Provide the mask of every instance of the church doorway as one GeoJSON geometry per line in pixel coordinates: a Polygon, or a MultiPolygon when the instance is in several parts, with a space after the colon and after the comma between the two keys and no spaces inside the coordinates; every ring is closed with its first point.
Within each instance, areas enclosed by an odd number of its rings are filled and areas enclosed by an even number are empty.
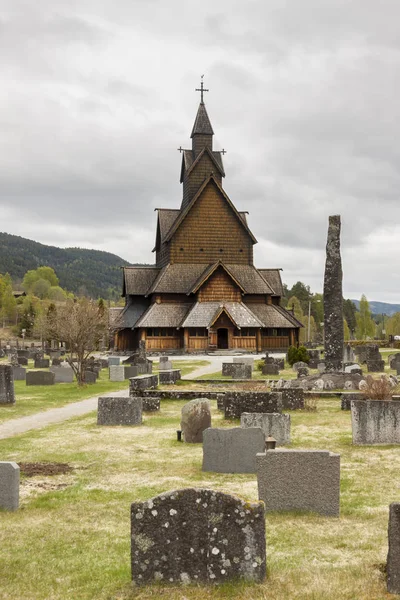
{"type": "Polygon", "coordinates": [[[217,331],[217,345],[218,349],[228,349],[228,329],[226,328],[219,328],[217,331]]]}

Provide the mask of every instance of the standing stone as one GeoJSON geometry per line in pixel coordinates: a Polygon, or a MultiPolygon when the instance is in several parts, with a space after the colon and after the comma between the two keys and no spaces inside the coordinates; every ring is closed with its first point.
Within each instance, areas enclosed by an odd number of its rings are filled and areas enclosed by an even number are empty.
{"type": "Polygon", "coordinates": [[[202,470],[223,473],[256,473],[256,455],[264,451],[265,447],[265,437],[261,428],[257,427],[251,428],[210,428],[204,431],[203,436],[203,459],[202,470]]]}
{"type": "Polygon", "coordinates": [[[400,503],[392,503],[389,508],[388,541],[387,570],[387,591],[392,594],[400,594],[400,503]]]}
{"type": "Polygon", "coordinates": [[[340,455],[325,451],[277,449],[279,450],[270,450],[257,455],[257,472],[259,499],[264,501],[266,512],[275,511],[309,511],[328,516],[339,516],[340,490],[340,455]]]}
{"type": "Polygon", "coordinates": [[[279,375],[279,369],[277,365],[276,364],[268,363],[262,366],[262,374],[265,375],[279,375]]]}
{"type": "Polygon", "coordinates": [[[234,357],[233,359],[233,363],[240,363],[248,365],[250,365],[253,371],[254,367],[254,358],[252,357],[234,357]]]}
{"type": "Polygon", "coordinates": [[[26,379],[26,371],[27,371],[25,367],[18,366],[12,366],[13,372],[14,381],[25,381],[26,379]]]}
{"type": "Polygon", "coordinates": [[[248,365],[244,363],[232,363],[232,378],[235,379],[251,379],[252,377],[252,369],[251,365],[248,365]]]}
{"type": "Polygon", "coordinates": [[[232,377],[233,373],[233,363],[222,363],[222,375],[228,377],[232,377]]]}
{"type": "Polygon", "coordinates": [[[19,503],[19,489],[20,467],[14,462],[10,462],[0,461],[0,508],[13,511],[18,509],[19,503]]]}
{"type": "Polygon", "coordinates": [[[74,373],[71,367],[59,367],[61,366],[56,367],[52,366],[49,370],[55,375],[55,383],[73,383],[74,379],[74,373]]]}
{"type": "Polygon", "coordinates": [[[120,365],[120,358],[118,357],[109,357],[108,360],[108,366],[116,366],[120,365]]]}
{"type": "Polygon", "coordinates": [[[241,418],[241,428],[249,428],[260,427],[264,433],[265,438],[271,436],[275,439],[278,446],[290,444],[290,415],[277,413],[242,413],[241,418]]]}
{"type": "Polygon", "coordinates": [[[251,504],[236,497],[213,490],[189,488],[164,493],[148,501],[133,503],[131,507],[131,557],[132,579],[139,585],[160,581],[167,583],[182,584],[220,583],[242,579],[261,583],[266,577],[266,549],[264,512],[262,503],[251,504]]]}
{"type": "Polygon", "coordinates": [[[168,385],[172,385],[176,383],[176,381],[180,380],[181,378],[181,370],[179,369],[171,369],[173,370],[164,371],[160,371],[159,374],[159,383],[161,384],[168,385]]]}
{"type": "Polygon", "coordinates": [[[34,368],[36,369],[40,369],[49,368],[50,364],[50,359],[38,358],[34,360],[34,368]]]}
{"type": "Polygon", "coordinates": [[[172,362],[167,359],[169,358],[167,357],[161,357],[160,360],[159,367],[159,371],[171,370],[172,368],[172,362]],[[165,360],[161,361],[161,358],[166,358],[167,360],[165,360]]]}
{"type": "Polygon", "coordinates": [[[340,215],[329,216],[329,225],[326,249],[326,257],[324,281],[324,326],[325,348],[325,363],[327,371],[339,371],[342,367],[344,341],[342,279],[343,277],[340,250],[340,236],[341,224],[340,215]]]}
{"type": "Polygon", "coordinates": [[[131,366],[124,366],[124,379],[128,379],[132,377],[135,377],[139,375],[139,370],[137,366],[131,366]]]}
{"type": "Polygon", "coordinates": [[[100,425],[114,426],[118,425],[127,426],[140,425],[142,422],[142,398],[138,397],[99,397],[98,402],[97,424],[100,425]]]}
{"type": "Polygon", "coordinates": [[[14,404],[15,402],[14,386],[13,365],[3,364],[0,367],[0,404],[14,404]]]}
{"type": "Polygon", "coordinates": [[[94,373],[96,372],[86,370],[84,373],[84,380],[85,384],[95,384],[97,380],[97,373],[94,373]]]}
{"type": "Polygon", "coordinates": [[[146,397],[142,397],[142,408],[143,412],[152,412],[159,411],[160,409],[160,397],[158,396],[144,396],[146,397]]]}
{"type": "Polygon", "coordinates": [[[55,377],[54,373],[47,371],[28,371],[26,374],[26,385],[54,385],[55,381],[55,377]]]}
{"type": "Polygon", "coordinates": [[[125,380],[125,367],[121,365],[110,365],[109,370],[109,377],[110,381],[115,382],[121,382],[125,380]]]}
{"type": "Polygon", "coordinates": [[[184,405],[181,411],[181,428],[184,441],[188,443],[203,443],[203,433],[207,428],[211,427],[211,410],[209,400],[202,398],[197,398],[184,405]]]}

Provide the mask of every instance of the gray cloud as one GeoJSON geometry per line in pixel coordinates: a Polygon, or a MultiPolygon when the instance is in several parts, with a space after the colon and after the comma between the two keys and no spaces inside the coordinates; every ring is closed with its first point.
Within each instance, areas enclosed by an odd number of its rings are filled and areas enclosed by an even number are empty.
{"type": "Polygon", "coordinates": [[[250,211],[249,223],[259,241],[255,254],[259,266],[282,266],[288,285],[300,279],[316,290],[321,290],[328,214],[341,214],[345,293],[356,297],[365,292],[370,299],[398,301],[399,279],[392,266],[400,226],[399,159],[400,108],[397,100],[400,88],[400,37],[397,31],[400,9],[396,0],[357,0],[249,1],[236,0],[171,2],[130,0],[45,0],[33,4],[27,0],[6,0],[0,15],[0,64],[3,84],[0,90],[0,170],[2,230],[56,245],[79,245],[111,251],[133,261],[152,262],[156,207],[179,207],[181,195],[179,176],[181,155],[175,149],[188,144],[199,97],[194,92],[201,74],[206,73],[207,106],[215,132],[215,148],[227,148],[225,189],[237,208],[250,211]]]}

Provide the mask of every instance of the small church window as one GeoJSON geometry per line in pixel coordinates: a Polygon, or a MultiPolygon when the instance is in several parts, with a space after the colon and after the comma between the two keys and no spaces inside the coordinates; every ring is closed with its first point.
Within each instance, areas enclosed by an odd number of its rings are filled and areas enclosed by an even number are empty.
{"type": "Polygon", "coordinates": [[[205,250],[202,248],[200,248],[200,252],[203,252],[205,250]]]}
{"type": "Polygon", "coordinates": [[[183,246],[182,248],[181,246],[180,251],[183,252],[184,250],[183,246]]]}
{"type": "Polygon", "coordinates": [[[223,251],[222,247],[221,249],[220,247],[219,252],[222,253],[223,251]]]}
{"type": "Polygon", "coordinates": [[[243,253],[243,249],[242,248],[238,251],[241,253],[243,253]]]}

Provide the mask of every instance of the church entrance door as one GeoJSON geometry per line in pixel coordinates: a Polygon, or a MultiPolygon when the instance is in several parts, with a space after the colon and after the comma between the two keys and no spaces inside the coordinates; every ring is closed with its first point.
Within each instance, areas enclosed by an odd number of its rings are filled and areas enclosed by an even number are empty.
{"type": "Polygon", "coordinates": [[[228,349],[228,329],[226,328],[219,328],[217,331],[217,345],[218,349],[228,349]]]}

